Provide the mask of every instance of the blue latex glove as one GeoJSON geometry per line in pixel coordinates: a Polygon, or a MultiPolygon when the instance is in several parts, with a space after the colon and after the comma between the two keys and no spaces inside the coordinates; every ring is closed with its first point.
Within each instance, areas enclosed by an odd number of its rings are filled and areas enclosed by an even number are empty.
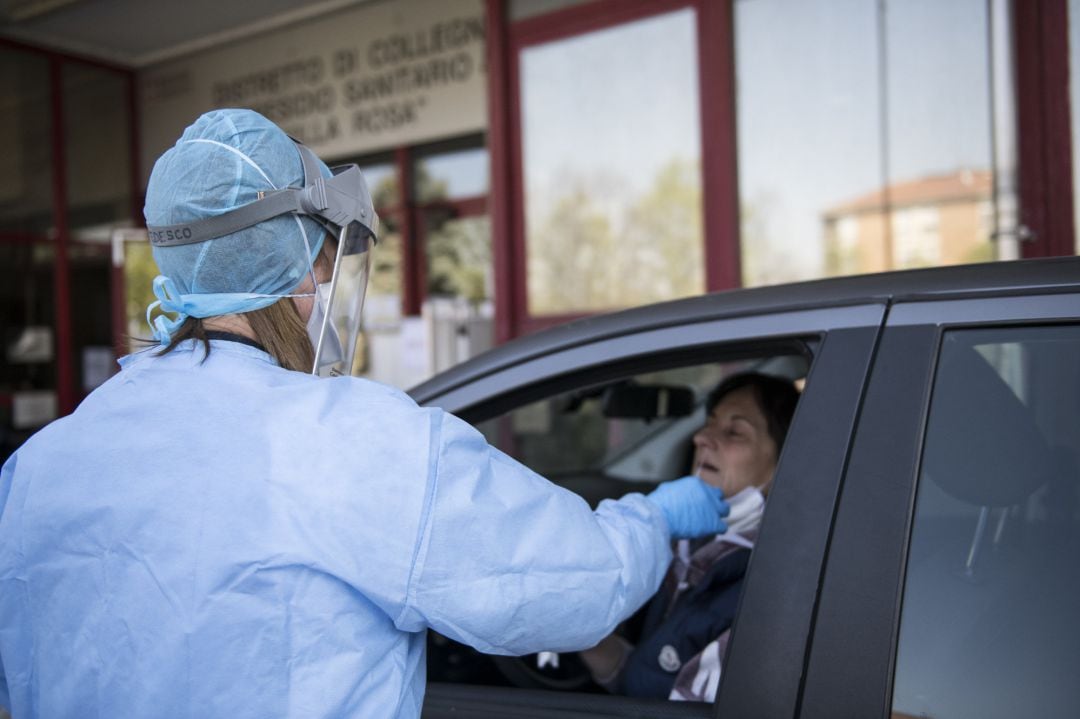
{"type": "Polygon", "coordinates": [[[687,539],[722,533],[727,530],[727,524],[721,519],[729,514],[730,509],[720,489],[707,484],[696,476],[687,476],[679,479],[662,483],[646,497],[661,509],[674,539],[687,539]]]}

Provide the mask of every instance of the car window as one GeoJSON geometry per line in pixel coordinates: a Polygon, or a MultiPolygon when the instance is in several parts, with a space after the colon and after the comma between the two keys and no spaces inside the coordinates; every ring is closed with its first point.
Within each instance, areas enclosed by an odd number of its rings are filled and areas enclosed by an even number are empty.
{"type": "MultiPolygon", "coordinates": [[[[705,424],[707,395],[725,378],[745,372],[755,372],[787,380],[800,387],[810,362],[804,355],[781,355],[708,363],[637,374],[569,390],[521,406],[477,425],[489,442],[557,484],[575,492],[594,507],[604,499],[620,497],[630,492],[649,492],[659,483],[692,473],[694,452],[692,437],[705,424]]],[[[428,680],[602,693],[608,690],[621,695],[626,689],[598,685],[580,655],[543,653],[524,657],[486,657],[437,635],[429,643],[428,680]]],[[[648,606],[620,629],[620,636],[642,641],[648,606]]],[[[663,661],[673,683],[679,670],[668,646],[663,661]]],[[[691,661],[701,648],[683,650],[678,665],[691,661]]],[[[728,609],[733,612],[739,586],[728,597],[728,609]]],[[[760,504],[756,514],[747,519],[760,520],[760,504]]],[[[669,698],[666,689],[654,698],[669,698]]],[[[698,544],[711,543],[711,536],[698,544]]],[[[703,645],[717,637],[710,635],[703,645]]]]}
{"type": "Polygon", "coordinates": [[[984,716],[1074,717],[1080,696],[1075,679],[1080,668],[1080,625],[1075,608],[1080,589],[1080,514],[1078,504],[1080,441],[1080,326],[949,331],[944,337],[930,403],[903,595],[893,693],[893,716],[931,716],[937,719],[984,716]]]}
{"type": "Polygon", "coordinates": [[[688,433],[679,429],[700,426],[702,419],[704,394],[726,374],[734,372],[750,363],[733,363],[680,368],[635,376],[628,381],[639,387],[662,387],[671,394],[674,390],[688,390],[694,398],[688,412],[669,412],[664,416],[620,416],[604,410],[611,397],[611,388],[625,386],[625,381],[571,391],[522,406],[500,417],[478,425],[491,443],[556,483],[568,484],[576,474],[602,472],[607,464],[638,444],[652,443],[654,464],[642,466],[638,475],[624,477],[628,482],[645,481],[657,482],[671,477],[670,458],[660,456],[657,447],[666,433],[677,437],[685,443],[688,433]]]}

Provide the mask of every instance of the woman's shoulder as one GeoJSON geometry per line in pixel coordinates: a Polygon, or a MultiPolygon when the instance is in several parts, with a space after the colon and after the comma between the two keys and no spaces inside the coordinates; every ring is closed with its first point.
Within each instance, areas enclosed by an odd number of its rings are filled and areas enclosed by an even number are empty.
{"type": "Polygon", "coordinates": [[[277,388],[272,388],[267,398],[268,403],[280,407],[299,421],[313,419],[329,426],[337,426],[344,432],[360,431],[382,435],[388,432],[402,432],[414,436],[418,432],[428,432],[429,428],[441,422],[444,411],[434,408],[421,407],[406,393],[400,389],[367,379],[347,376],[319,378],[308,375],[297,382],[294,378],[285,379],[277,388]]]}

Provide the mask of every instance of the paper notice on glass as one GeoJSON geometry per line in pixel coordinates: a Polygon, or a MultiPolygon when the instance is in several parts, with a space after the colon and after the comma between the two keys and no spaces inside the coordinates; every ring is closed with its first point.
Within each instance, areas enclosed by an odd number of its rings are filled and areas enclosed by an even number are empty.
{"type": "Polygon", "coordinates": [[[57,400],[55,392],[47,390],[15,392],[12,399],[12,425],[15,430],[33,429],[44,425],[56,418],[57,414],[57,400]]]}

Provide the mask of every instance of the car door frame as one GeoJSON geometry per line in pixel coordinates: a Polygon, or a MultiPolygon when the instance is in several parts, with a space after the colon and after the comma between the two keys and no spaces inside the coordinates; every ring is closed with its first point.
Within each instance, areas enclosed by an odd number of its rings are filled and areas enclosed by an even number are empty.
{"type": "Polygon", "coordinates": [[[943,338],[948,331],[992,327],[1029,327],[1080,323],[1080,287],[1045,288],[1025,295],[1021,289],[1008,293],[970,293],[951,298],[914,296],[896,299],[888,315],[865,396],[864,410],[855,431],[850,463],[842,481],[840,500],[827,555],[798,714],[799,719],[850,717],[886,717],[890,715],[902,595],[923,445],[932,389],[943,338]]]}
{"type": "Polygon", "coordinates": [[[789,719],[796,711],[817,594],[849,445],[887,305],[884,299],[876,298],[837,306],[701,319],[585,341],[510,363],[425,398],[425,404],[438,406],[477,422],[530,401],[588,384],[669,366],[703,363],[762,348],[774,348],[797,341],[812,343],[815,351],[806,386],[785,445],[744,589],[737,629],[733,631],[718,699],[714,705],[645,701],[590,695],[430,684],[425,702],[424,717],[559,716],[563,717],[634,716],[710,717],[751,715],[765,719],[789,719]]]}

